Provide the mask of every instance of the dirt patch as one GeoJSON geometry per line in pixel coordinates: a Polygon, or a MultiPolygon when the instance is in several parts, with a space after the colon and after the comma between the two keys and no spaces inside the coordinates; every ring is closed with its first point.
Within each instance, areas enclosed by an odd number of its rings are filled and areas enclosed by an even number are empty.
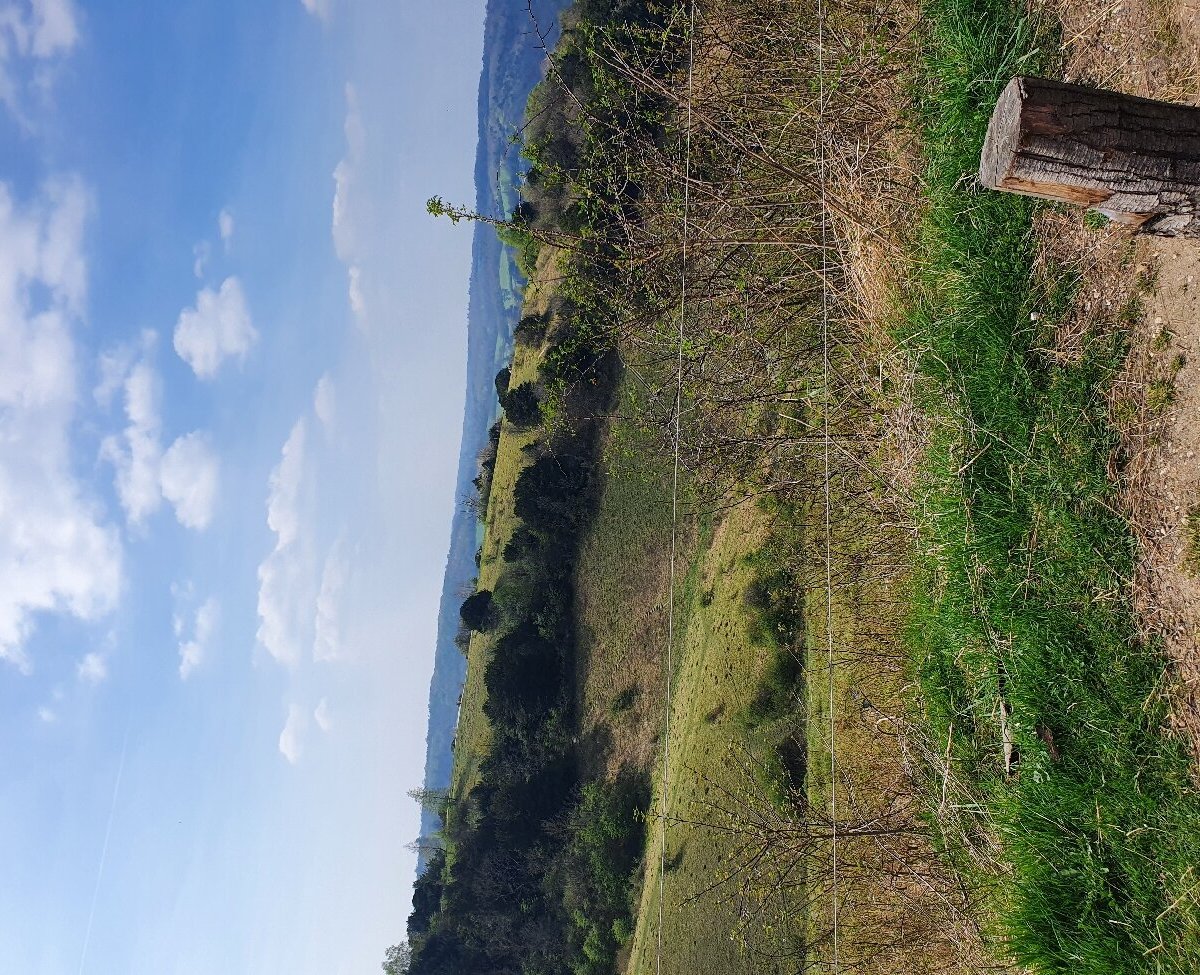
{"type": "Polygon", "coordinates": [[[1143,420],[1132,436],[1126,500],[1142,552],[1134,582],[1137,610],[1151,631],[1160,635],[1178,674],[1172,700],[1175,724],[1187,731],[1200,757],[1200,582],[1189,536],[1189,518],[1200,504],[1200,290],[1200,243],[1177,244],[1156,242],[1142,245],[1151,265],[1157,272],[1156,288],[1146,297],[1140,337],[1130,368],[1132,382],[1141,386],[1143,420]]]}

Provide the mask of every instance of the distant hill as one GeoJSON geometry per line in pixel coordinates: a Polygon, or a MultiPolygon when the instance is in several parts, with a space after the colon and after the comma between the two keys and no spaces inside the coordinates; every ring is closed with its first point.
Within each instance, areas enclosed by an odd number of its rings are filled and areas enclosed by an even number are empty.
{"type": "MultiPolygon", "coordinates": [[[[467,383],[456,489],[456,505],[440,603],[434,669],[430,690],[424,787],[429,790],[445,789],[450,783],[459,695],[466,675],[466,660],[453,643],[458,626],[458,608],[476,573],[474,557],[482,532],[475,514],[465,507],[476,472],[476,458],[499,411],[493,377],[511,358],[513,329],[519,316],[521,279],[510,249],[501,244],[491,226],[475,224],[468,319],[467,383]]],[[[512,137],[521,125],[529,93],[542,76],[545,57],[539,31],[546,36],[545,46],[552,48],[558,36],[558,14],[569,4],[564,0],[532,0],[533,18],[525,0],[488,0],[484,48],[478,100],[478,140],[476,160],[476,209],[484,215],[509,216],[516,204],[521,161],[512,137]]],[[[422,812],[421,837],[428,837],[440,828],[436,815],[428,810],[422,812]]],[[[417,875],[425,871],[425,854],[418,858],[417,875]]]]}

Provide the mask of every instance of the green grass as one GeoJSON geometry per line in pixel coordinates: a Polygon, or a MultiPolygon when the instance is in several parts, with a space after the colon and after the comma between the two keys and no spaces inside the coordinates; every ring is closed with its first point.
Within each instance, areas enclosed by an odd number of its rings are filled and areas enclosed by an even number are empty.
{"type": "MultiPolygon", "coordinates": [[[[661,769],[654,769],[655,789],[641,903],[631,946],[628,975],[648,975],[657,971],[659,864],[663,849],[657,817],[663,804],[667,813],[661,970],[669,975],[774,973],[778,970],[747,954],[738,937],[743,933],[732,883],[705,894],[727,868],[737,840],[703,825],[717,819],[708,803],[722,801],[721,789],[740,794],[745,787],[740,767],[740,746],[747,734],[736,718],[752,701],[772,650],[754,637],[758,617],[746,604],[746,592],[754,584],[755,572],[747,557],[760,547],[764,538],[763,518],[754,506],[745,506],[730,513],[709,544],[701,544],[680,597],[680,637],[674,681],[670,748],[671,770],[665,800],[661,790],[661,769]]],[[[661,709],[661,687],[650,690],[661,709]]]]}
{"type": "Polygon", "coordinates": [[[983,797],[1010,872],[1000,878],[993,902],[1000,949],[1035,971],[1095,975],[1196,971],[1200,963],[1200,809],[1185,749],[1164,730],[1163,660],[1137,637],[1128,595],[1136,548],[1106,472],[1115,441],[1103,396],[1122,360],[1122,348],[1104,336],[1094,336],[1082,362],[1064,368],[1038,355],[1038,330],[1055,316],[1031,323],[1030,313],[1070,298],[1071,269],[1048,281],[1034,278],[1033,204],[1020,198],[977,190],[971,181],[991,106],[1011,75],[1047,70],[1046,39],[1022,8],[1005,0],[932,0],[924,6],[929,24],[924,102],[928,211],[921,233],[917,290],[904,339],[918,356],[927,383],[923,404],[934,423],[919,504],[922,558],[909,636],[932,726],[953,748],[953,761],[983,797]],[[1019,759],[1014,776],[1005,775],[999,718],[1002,701],[1008,709],[1019,759]]]}

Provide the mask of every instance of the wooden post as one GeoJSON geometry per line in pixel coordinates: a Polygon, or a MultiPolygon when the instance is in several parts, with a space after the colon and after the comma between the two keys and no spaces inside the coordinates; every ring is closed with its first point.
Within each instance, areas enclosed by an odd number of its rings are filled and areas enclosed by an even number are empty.
{"type": "Polygon", "coordinates": [[[1139,231],[1166,236],[1200,237],[1200,109],[1038,78],[1016,77],[1006,86],[993,112],[981,158],[980,180],[990,188],[1087,206],[1139,231]]]}

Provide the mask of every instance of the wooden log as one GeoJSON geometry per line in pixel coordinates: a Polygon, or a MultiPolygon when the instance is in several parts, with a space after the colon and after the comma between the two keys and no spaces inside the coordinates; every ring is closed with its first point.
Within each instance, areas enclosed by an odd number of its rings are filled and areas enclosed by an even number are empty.
{"type": "Polygon", "coordinates": [[[1006,86],[993,112],[981,158],[980,180],[990,188],[1086,206],[1142,232],[1166,236],[1200,237],[1200,109],[1038,78],[1016,77],[1006,86]]]}

